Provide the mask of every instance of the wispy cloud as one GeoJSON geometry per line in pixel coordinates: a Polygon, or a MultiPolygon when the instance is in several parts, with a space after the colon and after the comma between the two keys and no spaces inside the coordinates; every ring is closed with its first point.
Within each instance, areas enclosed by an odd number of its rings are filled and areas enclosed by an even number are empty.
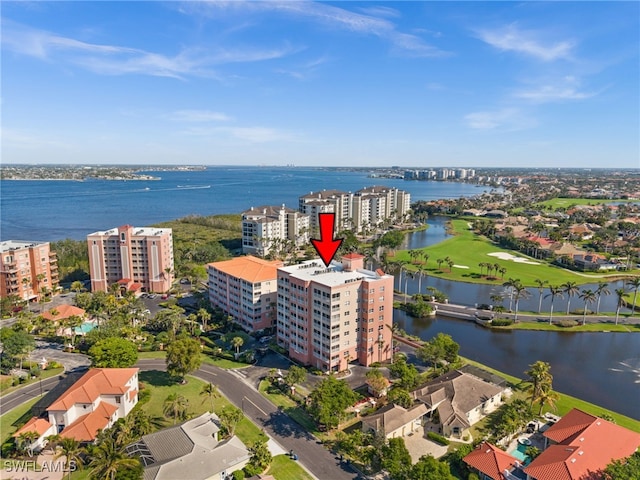
{"type": "Polygon", "coordinates": [[[323,56],[307,62],[295,67],[287,69],[277,69],[276,72],[286,75],[290,76],[299,80],[305,80],[309,78],[317,71],[319,67],[329,62],[330,60],[328,56],[323,56]]]}
{"type": "Polygon", "coordinates": [[[393,18],[397,18],[401,17],[400,12],[396,9],[385,6],[373,6],[369,7],[361,8],[359,10],[366,15],[370,16],[381,17],[393,18]]]}
{"type": "Polygon", "coordinates": [[[166,118],[171,120],[183,122],[225,122],[233,119],[224,113],[204,110],[179,110],[166,115],[166,118]]]}
{"type": "Polygon", "coordinates": [[[536,103],[544,103],[564,101],[582,100],[594,97],[601,92],[588,92],[580,90],[580,82],[574,77],[570,76],[564,78],[560,81],[555,83],[548,83],[537,86],[533,88],[525,89],[515,92],[512,96],[536,103]]]}
{"type": "Polygon", "coordinates": [[[337,6],[307,1],[212,1],[192,4],[194,13],[201,14],[218,15],[223,10],[254,12],[272,12],[286,14],[300,18],[306,18],[324,25],[365,35],[373,35],[386,40],[393,46],[395,52],[422,57],[435,57],[449,55],[449,53],[426,43],[419,36],[399,31],[396,25],[387,19],[379,16],[392,17],[395,11],[391,9],[376,7],[372,10],[360,10],[369,14],[353,12],[337,6]]]}
{"type": "Polygon", "coordinates": [[[474,112],[466,115],[464,119],[468,127],[479,130],[493,130],[512,131],[525,129],[535,126],[535,121],[524,114],[521,110],[514,108],[504,108],[499,110],[474,112]]]}
{"type": "Polygon", "coordinates": [[[480,30],[476,33],[480,39],[490,45],[502,51],[511,51],[531,56],[543,61],[553,61],[561,59],[569,59],[575,46],[575,42],[571,40],[553,41],[546,40],[546,33],[529,30],[522,30],[515,24],[511,24],[504,27],[493,30],[480,30]]]}
{"type": "Polygon", "coordinates": [[[129,47],[88,43],[40,30],[34,29],[12,22],[3,20],[2,25],[3,29],[2,42],[3,47],[15,53],[31,56],[45,60],[76,65],[99,74],[112,75],[138,74],[179,78],[184,78],[189,76],[218,77],[213,67],[224,64],[244,62],[255,62],[279,58],[293,53],[297,50],[289,45],[270,48],[261,47],[257,48],[247,47],[231,49],[220,48],[208,49],[201,47],[182,48],[177,54],[169,55],[129,47]]]}

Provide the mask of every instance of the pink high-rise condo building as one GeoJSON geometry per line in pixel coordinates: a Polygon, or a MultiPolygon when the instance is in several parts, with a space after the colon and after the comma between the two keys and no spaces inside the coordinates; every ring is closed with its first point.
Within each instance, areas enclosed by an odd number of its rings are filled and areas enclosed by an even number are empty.
{"type": "Polygon", "coordinates": [[[42,295],[55,294],[58,290],[58,270],[56,253],[50,250],[50,244],[46,242],[30,242],[9,240],[0,242],[0,297],[16,296],[23,300],[34,301],[40,300],[42,295]]]}
{"type": "Polygon", "coordinates": [[[364,269],[364,256],[353,253],[344,256],[341,263],[333,261],[328,268],[319,260],[310,260],[297,265],[278,268],[277,335],[278,344],[287,350],[291,358],[303,364],[312,366],[324,371],[340,371],[346,369],[349,362],[356,360],[365,367],[375,362],[389,361],[392,357],[393,277],[380,270],[372,271],[364,269]]]}
{"type": "Polygon", "coordinates": [[[111,285],[115,283],[119,284],[122,291],[146,292],[167,292],[171,287],[174,277],[174,263],[172,230],[168,228],[140,228],[127,225],[107,230],[93,233],[87,236],[92,291],[108,291],[111,285]]]}

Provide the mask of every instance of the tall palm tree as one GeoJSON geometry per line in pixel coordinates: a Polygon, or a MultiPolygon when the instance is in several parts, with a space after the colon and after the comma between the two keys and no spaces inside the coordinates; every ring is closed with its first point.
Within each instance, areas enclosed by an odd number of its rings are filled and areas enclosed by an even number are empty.
{"type": "Polygon", "coordinates": [[[599,282],[598,286],[595,292],[597,296],[597,301],[596,314],[599,314],[601,296],[604,295],[609,295],[612,293],[611,292],[608,288],[608,283],[604,282],[599,282]]]}
{"type": "Polygon", "coordinates": [[[140,464],[138,459],[129,456],[122,448],[118,448],[115,442],[112,438],[107,438],[92,450],[92,459],[89,465],[92,468],[91,473],[91,478],[109,480],[114,480],[118,472],[129,469],[135,468],[140,464]]]}
{"type": "Polygon", "coordinates": [[[569,281],[561,285],[563,289],[563,293],[567,294],[567,316],[570,312],[570,305],[571,297],[579,293],[579,290],[577,286],[576,282],[569,281]]]}
{"type": "Polygon", "coordinates": [[[614,290],[617,297],[615,323],[617,326],[619,318],[619,313],[622,306],[624,306],[624,297],[627,292],[623,288],[619,288],[614,290]]]}
{"type": "Polygon", "coordinates": [[[208,322],[209,321],[211,320],[212,316],[205,308],[200,308],[197,313],[198,318],[199,318],[202,323],[203,327],[203,331],[206,331],[208,322]]]}
{"type": "Polygon", "coordinates": [[[187,411],[189,404],[188,400],[183,396],[176,393],[172,393],[165,399],[163,407],[163,413],[168,417],[172,417],[174,426],[178,419],[183,420],[187,419],[187,411]]]}
{"type": "Polygon", "coordinates": [[[73,438],[62,438],[59,443],[60,451],[54,458],[65,457],[65,466],[69,475],[68,478],[70,478],[71,472],[71,464],[73,463],[79,467],[82,465],[82,454],[85,450],[80,445],[78,441],[73,438]]]}
{"type": "Polygon", "coordinates": [[[418,283],[418,293],[422,294],[421,286],[422,288],[422,279],[425,274],[427,271],[425,265],[418,265],[417,269],[418,283]]]}
{"type": "MultiPolygon", "coordinates": [[[[214,410],[214,404],[213,400],[221,395],[220,394],[217,386],[211,383],[208,383],[203,386],[200,393],[201,396],[206,396],[210,402],[211,412],[215,411],[214,410]]],[[[202,403],[204,403],[207,399],[206,397],[202,403]]]]}
{"type": "Polygon", "coordinates": [[[541,311],[542,295],[544,292],[545,287],[544,286],[549,282],[546,280],[536,279],[534,280],[537,285],[538,290],[539,294],[539,300],[538,313],[542,312],[541,311]]]}
{"type": "Polygon", "coordinates": [[[17,437],[16,442],[16,447],[19,452],[24,453],[30,450],[32,446],[33,442],[39,438],[39,434],[34,431],[27,431],[22,433],[17,437]]]}
{"type": "Polygon", "coordinates": [[[636,309],[636,300],[638,291],[640,288],[640,276],[635,276],[637,277],[633,277],[627,281],[627,286],[631,287],[634,290],[634,294],[633,301],[631,309],[632,311],[632,316],[636,309]]]}
{"type": "Polygon", "coordinates": [[[538,395],[538,399],[540,407],[538,415],[540,416],[545,405],[547,405],[555,410],[555,402],[559,399],[559,395],[551,389],[551,384],[548,385],[543,385],[538,395]]]}
{"type": "Polygon", "coordinates": [[[438,258],[436,261],[438,265],[438,269],[441,270],[441,265],[445,260],[441,258],[438,258]]]}
{"type": "Polygon", "coordinates": [[[542,361],[537,361],[529,366],[529,370],[523,372],[528,376],[527,381],[530,385],[529,389],[531,402],[530,404],[531,408],[533,404],[538,399],[543,388],[552,384],[552,376],[550,372],[550,363],[542,361]]]}
{"type": "Polygon", "coordinates": [[[585,289],[581,291],[579,297],[584,301],[583,318],[582,325],[585,325],[586,321],[587,304],[593,304],[596,300],[596,293],[589,289],[585,289]]]}
{"type": "Polygon", "coordinates": [[[551,285],[548,287],[550,293],[545,296],[547,297],[551,297],[551,303],[549,319],[549,323],[551,326],[552,322],[552,319],[554,303],[555,298],[558,297],[563,298],[562,294],[563,290],[561,286],[555,286],[551,285]]]}
{"type": "Polygon", "coordinates": [[[515,310],[514,321],[517,321],[519,308],[519,302],[520,298],[527,298],[531,295],[526,288],[518,280],[512,287],[515,294],[514,299],[515,297],[515,310]]]}

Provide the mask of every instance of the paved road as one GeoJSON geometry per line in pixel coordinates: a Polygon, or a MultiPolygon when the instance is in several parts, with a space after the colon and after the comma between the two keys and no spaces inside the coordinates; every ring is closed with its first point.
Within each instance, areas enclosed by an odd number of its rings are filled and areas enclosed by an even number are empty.
{"type": "Polygon", "coordinates": [[[21,388],[0,398],[0,415],[5,413],[36,397],[40,397],[41,392],[46,395],[46,393],[53,389],[61,381],[57,375],[21,388]]]}
{"type": "MultiPolygon", "coordinates": [[[[216,384],[229,400],[238,407],[242,409],[245,415],[269,434],[287,451],[293,450],[298,456],[301,463],[316,477],[321,480],[330,480],[353,479],[357,476],[340,463],[338,459],[321,445],[316,438],[311,435],[285,414],[281,412],[269,401],[251,386],[251,381],[243,374],[242,370],[226,370],[204,363],[201,368],[193,375],[205,381],[216,384]]],[[[166,370],[166,365],[163,360],[145,359],[138,362],[137,366],[144,370],[166,370]]]]}

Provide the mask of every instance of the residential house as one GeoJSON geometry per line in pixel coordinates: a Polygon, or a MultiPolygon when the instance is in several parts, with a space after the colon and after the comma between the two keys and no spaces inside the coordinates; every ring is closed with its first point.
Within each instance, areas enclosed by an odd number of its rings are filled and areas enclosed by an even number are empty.
{"type": "Polygon", "coordinates": [[[235,435],[225,440],[219,440],[220,420],[214,413],[206,412],[198,417],[185,422],[142,437],[139,441],[126,447],[127,453],[132,456],[138,456],[144,467],[143,480],[173,480],[178,479],[201,480],[225,480],[231,476],[234,471],[242,469],[250,459],[249,451],[242,441],[235,435]]]}
{"type": "Polygon", "coordinates": [[[461,438],[468,433],[469,428],[490,413],[497,409],[503,402],[503,395],[508,396],[511,392],[505,387],[496,385],[473,375],[458,370],[454,370],[433,380],[423,387],[412,392],[412,397],[426,405],[429,417],[434,420],[434,415],[437,411],[437,418],[441,427],[441,433],[448,437],[461,438]]]}
{"type": "Polygon", "coordinates": [[[482,442],[470,453],[462,459],[470,468],[478,474],[480,480],[511,480],[517,478],[512,473],[519,465],[518,461],[513,457],[499,448],[487,442],[482,442]]]}
{"type": "Polygon", "coordinates": [[[362,418],[362,431],[365,433],[371,432],[375,435],[382,433],[387,439],[399,437],[403,437],[408,434],[421,430],[423,425],[423,418],[428,412],[427,407],[422,402],[407,409],[395,404],[390,404],[382,408],[373,414],[366,416],[362,418]]]}
{"type": "Polygon", "coordinates": [[[631,456],[640,446],[640,434],[575,408],[543,433],[546,449],[524,469],[528,480],[580,480],[588,478],[601,478],[603,469],[614,460],[618,460],[631,456]]]}
{"type": "Polygon", "coordinates": [[[138,368],[96,368],[88,371],[62,395],[47,408],[48,419],[32,417],[24,426],[17,430],[13,436],[18,437],[23,432],[36,432],[40,436],[31,443],[31,450],[37,450],[46,445],[46,436],[57,434],[64,438],[73,438],[82,443],[93,442],[99,431],[111,427],[118,419],[123,418],[131,411],[138,401],[138,368]]]}

